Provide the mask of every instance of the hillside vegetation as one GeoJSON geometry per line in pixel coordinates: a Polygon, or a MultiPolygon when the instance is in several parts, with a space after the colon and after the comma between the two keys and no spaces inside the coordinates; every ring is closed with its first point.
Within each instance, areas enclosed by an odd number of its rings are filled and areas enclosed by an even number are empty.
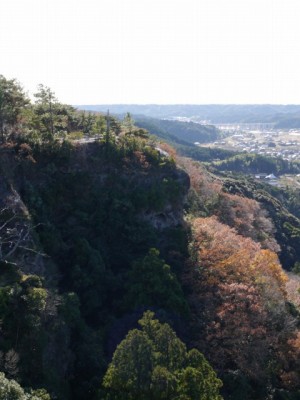
{"type": "Polygon", "coordinates": [[[179,155],[190,157],[196,160],[206,162],[210,162],[214,160],[224,160],[237,154],[236,152],[231,151],[219,148],[212,148],[193,144],[197,142],[202,144],[221,137],[221,132],[213,126],[206,126],[190,122],[174,121],[161,120],[153,118],[149,118],[138,116],[136,119],[136,125],[146,130],[160,140],[166,142],[174,147],[179,155]]]}
{"type": "Polygon", "coordinates": [[[174,136],[180,140],[193,144],[197,142],[201,143],[212,142],[221,138],[223,133],[213,126],[207,125],[203,125],[192,122],[187,122],[172,120],[162,120],[151,118],[144,118],[138,117],[135,118],[138,125],[143,128],[148,130],[150,133],[155,134],[160,133],[160,135],[165,134],[166,138],[170,135],[174,136]]]}
{"type": "Polygon", "coordinates": [[[300,223],[292,193],[281,193],[261,187],[248,178],[228,176],[189,158],[178,155],[174,149],[135,125],[128,112],[122,121],[108,115],[82,112],[59,102],[49,88],[40,85],[34,105],[29,101],[18,82],[0,78],[0,117],[1,127],[0,188],[0,321],[0,395],[6,399],[75,400],[79,399],[170,400],[294,400],[300,397],[300,343],[298,293],[283,268],[297,272],[300,264],[300,223]],[[13,104],[14,94],[18,94],[18,104],[13,104]]]}

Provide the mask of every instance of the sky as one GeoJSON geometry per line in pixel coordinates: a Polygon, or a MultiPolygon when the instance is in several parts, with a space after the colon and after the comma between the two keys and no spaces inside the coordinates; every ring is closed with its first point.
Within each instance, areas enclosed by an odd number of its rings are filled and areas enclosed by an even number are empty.
{"type": "Polygon", "coordinates": [[[72,104],[239,104],[300,104],[300,0],[85,0],[80,2],[75,0],[2,0],[0,4],[0,73],[9,79],[16,78],[31,96],[36,90],[37,85],[41,83],[51,88],[61,102],[72,104]]]}

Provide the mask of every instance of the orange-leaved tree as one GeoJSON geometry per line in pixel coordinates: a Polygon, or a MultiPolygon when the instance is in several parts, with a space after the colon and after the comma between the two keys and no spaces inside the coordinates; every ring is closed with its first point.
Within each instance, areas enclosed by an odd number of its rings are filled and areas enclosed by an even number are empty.
{"type": "Polygon", "coordinates": [[[193,224],[193,240],[191,246],[191,257],[185,271],[184,281],[190,293],[189,297],[190,305],[193,315],[193,328],[195,344],[206,354],[211,362],[220,370],[239,369],[245,374],[255,379],[265,379],[268,372],[268,366],[279,350],[281,344],[288,336],[284,326],[290,326],[292,322],[286,308],[286,294],[285,290],[286,276],[281,267],[276,253],[261,248],[260,244],[240,235],[232,228],[219,222],[216,217],[197,218],[193,224]]]}

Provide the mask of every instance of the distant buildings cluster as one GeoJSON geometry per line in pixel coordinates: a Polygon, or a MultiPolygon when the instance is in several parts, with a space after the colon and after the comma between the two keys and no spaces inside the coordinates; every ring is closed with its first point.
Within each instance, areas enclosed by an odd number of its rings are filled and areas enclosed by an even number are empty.
{"type": "Polygon", "coordinates": [[[241,131],[237,130],[235,131],[231,131],[229,135],[223,140],[214,142],[214,146],[224,147],[238,150],[243,152],[260,154],[271,157],[280,157],[289,161],[293,161],[300,160],[300,131],[296,130],[292,130],[288,132],[274,130],[268,131],[241,131]]]}

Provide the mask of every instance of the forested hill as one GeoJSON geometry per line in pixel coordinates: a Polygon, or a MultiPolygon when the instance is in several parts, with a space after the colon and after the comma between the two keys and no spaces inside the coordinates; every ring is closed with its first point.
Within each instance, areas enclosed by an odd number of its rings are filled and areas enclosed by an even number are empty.
{"type": "Polygon", "coordinates": [[[82,112],[59,102],[49,88],[40,85],[34,103],[29,100],[18,82],[0,77],[0,117],[0,321],[0,398],[12,400],[200,400],[297,400],[300,395],[300,319],[299,308],[300,224],[296,191],[282,193],[270,190],[245,177],[234,177],[180,155],[170,146],[134,124],[128,112],[122,120],[99,113],[82,112]]]}
{"type": "Polygon", "coordinates": [[[127,111],[134,115],[142,115],[161,119],[166,118],[179,117],[196,118],[200,121],[205,120],[213,124],[222,123],[273,123],[283,128],[291,128],[300,126],[300,105],[260,105],[233,105],[235,104],[221,105],[214,104],[208,105],[187,105],[183,104],[171,105],[163,105],[153,104],[139,105],[129,104],[123,105],[107,104],[105,105],[81,105],[77,107],[82,110],[99,111],[106,112],[107,109],[116,114],[125,114],[127,111]]]}
{"type": "Polygon", "coordinates": [[[198,124],[193,122],[188,122],[169,120],[161,120],[152,118],[140,117],[136,117],[135,120],[137,125],[147,130],[153,134],[159,134],[160,137],[164,137],[167,139],[171,135],[182,141],[194,144],[195,142],[202,143],[212,142],[221,138],[222,136],[222,132],[213,126],[205,125],[198,124]]]}

